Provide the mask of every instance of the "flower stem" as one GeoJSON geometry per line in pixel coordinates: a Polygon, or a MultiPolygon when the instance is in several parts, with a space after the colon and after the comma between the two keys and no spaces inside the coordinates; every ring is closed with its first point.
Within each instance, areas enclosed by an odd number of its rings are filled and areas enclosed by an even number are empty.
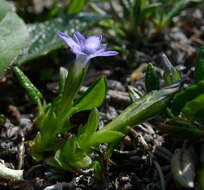
{"type": "Polygon", "coordinates": [[[87,57],[85,56],[79,55],[81,56],[77,56],[76,60],[69,73],[68,74],[65,84],[65,86],[62,98],[58,106],[56,111],[58,115],[67,116],[67,113],[71,107],[73,103],[73,101],[81,86],[85,77],[88,66],[87,61],[87,57]]]}

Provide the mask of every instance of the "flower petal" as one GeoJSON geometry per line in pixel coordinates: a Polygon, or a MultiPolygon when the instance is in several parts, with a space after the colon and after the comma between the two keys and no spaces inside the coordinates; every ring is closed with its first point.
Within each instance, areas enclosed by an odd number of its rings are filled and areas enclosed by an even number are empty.
{"type": "Polygon", "coordinates": [[[83,52],[82,52],[80,48],[76,47],[72,48],[71,47],[72,52],[76,54],[77,55],[87,55],[83,52]]]}
{"type": "Polygon", "coordinates": [[[89,37],[85,40],[85,42],[84,51],[88,54],[94,54],[100,49],[101,43],[101,39],[102,39],[101,35],[94,35],[89,37]]]}
{"type": "Polygon", "coordinates": [[[71,49],[76,49],[76,48],[80,49],[80,46],[68,35],[62,32],[59,32],[58,35],[61,39],[62,38],[71,49]]]}
{"type": "Polygon", "coordinates": [[[105,51],[107,47],[107,44],[101,44],[99,50],[97,51],[101,51],[99,52],[104,51],[105,51]]]}
{"type": "Polygon", "coordinates": [[[83,40],[84,42],[85,38],[80,32],[75,32],[75,34],[79,40],[83,40]]]}
{"type": "Polygon", "coordinates": [[[83,45],[86,39],[85,38],[82,34],[78,32],[74,32],[73,36],[73,40],[80,46],[84,46],[83,45]]]}
{"type": "Polygon", "coordinates": [[[116,51],[106,51],[100,52],[101,51],[97,52],[96,53],[94,57],[99,56],[113,56],[118,55],[118,52],[116,51]]]}
{"type": "Polygon", "coordinates": [[[74,53],[78,56],[82,55],[86,57],[87,60],[89,60],[92,58],[99,56],[113,56],[118,54],[118,52],[114,51],[106,51],[106,44],[102,44],[102,35],[95,35],[91,36],[86,39],[81,33],[77,32],[74,33],[72,37],[64,33],[60,32],[59,34],[58,32],[58,36],[64,40],[74,53]]]}

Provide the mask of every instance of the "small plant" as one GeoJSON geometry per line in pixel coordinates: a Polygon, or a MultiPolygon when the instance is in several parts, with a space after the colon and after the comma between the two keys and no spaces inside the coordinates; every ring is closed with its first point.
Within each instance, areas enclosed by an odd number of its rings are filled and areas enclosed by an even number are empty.
{"type": "MultiPolygon", "coordinates": [[[[93,168],[97,171],[100,171],[99,159],[93,152],[93,147],[97,147],[100,143],[108,143],[111,147],[115,146],[128,131],[132,127],[153,117],[165,109],[172,96],[179,88],[179,83],[168,86],[160,90],[148,89],[149,93],[144,96],[139,98],[124,110],[119,116],[102,128],[99,128],[99,113],[97,109],[104,101],[106,94],[106,82],[105,78],[99,78],[81,97],[77,98],[78,92],[82,84],[88,68],[90,59],[99,56],[111,56],[119,54],[115,51],[106,51],[106,45],[102,43],[102,36],[97,35],[86,38],[78,32],[77,32],[71,37],[63,33],[58,34],[60,38],[62,38],[76,55],[76,59],[71,69],[67,72],[64,68],[60,68],[59,95],[53,102],[48,104],[41,100],[41,94],[17,67],[14,67],[14,71],[31,99],[38,104],[38,114],[35,123],[39,130],[37,135],[31,145],[31,156],[37,160],[46,160],[54,166],[58,168],[62,168],[66,170],[70,170],[82,168],[93,168]],[[87,121],[85,124],[77,125],[71,122],[70,118],[77,113],[86,110],[91,110],[87,121]]],[[[151,74],[155,72],[148,72],[151,74]]]]}
{"type": "MultiPolygon", "coordinates": [[[[118,35],[126,39],[133,39],[138,40],[138,36],[144,36],[144,34],[148,35],[149,31],[153,31],[159,33],[163,31],[164,29],[168,27],[174,17],[178,15],[187,8],[202,2],[202,0],[171,0],[173,1],[159,0],[119,0],[117,1],[110,1],[110,8],[107,12],[112,15],[112,19],[107,20],[107,22],[103,21],[104,25],[103,26],[109,29],[113,29],[118,35]],[[116,9],[119,5],[120,9],[116,9]]],[[[91,4],[95,11],[99,10],[99,7],[97,10],[97,4],[91,4]]],[[[101,13],[100,11],[97,12],[101,13]]]]}
{"type": "MultiPolygon", "coordinates": [[[[170,128],[178,131],[177,135],[179,134],[188,138],[194,137],[193,133],[196,136],[203,137],[204,133],[202,129],[202,125],[204,124],[203,114],[204,106],[203,100],[204,96],[204,60],[203,62],[204,55],[204,51],[202,46],[197,57],[194,75],[194,83],[188,85],[187,87],[183,88],[175,94],[170,107],[169,108],[170,116],[171,114],[170,118],[174,121],[175,127],[170,128]],[[179,127],[180,125],[180,129],[179,131],[179,127]]],[[[175,69],[175,68],[171,71],[173,77],[173,74],[176,79],[180,78],[175,69]]],[[[170,84],[172,80],[167,77],[165,78],[169,85],[170,84]]]]}
{"type": "Polygon", "coordinates": [[[109,9],[101,9],[100,6],[97,6],[97,3],[89,3],[93,10],[103,15],[111,15],[111,17],[107,19],[100,22],[100,28],[104,29],[111,40],[114,39],[115,47],[118,51],[122,52],[124,57],[132,63],[136,62],[134,56],[135,53],[135,48],[141,49],[141,47],[144,48],[151,36],[159,36],[162,40],[162,34],[169,26],[171,24],[174,17],[180,15],[182,11],[190,7],[195,6],[204,1],[200,0],[170,0],[172,1],[164,0],[116,0],[114,1],[109,1],[109,9]],[[123,47],[128,46],[125,48],[123,47]],[[117,36],[117,38],[114,37],[117,36]]]}

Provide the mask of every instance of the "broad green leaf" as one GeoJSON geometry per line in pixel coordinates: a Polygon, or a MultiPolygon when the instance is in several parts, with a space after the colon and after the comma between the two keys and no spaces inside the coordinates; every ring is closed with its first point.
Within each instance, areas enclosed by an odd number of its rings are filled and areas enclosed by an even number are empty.
{"type": "Polygon", "coordinates": [[[171,110],[173,114],[178,115],[181,111],[183,107],[184,107],[186,103],[192,100],[196,97],[203,93],[204,93],[204,80],[203,80],[196,84],[186,88],[182,90],[175,95],[173,99],[171,110]]]}
{"type": "Polygon", "coordinates": [[[159,81],[159,79],[154,68],[152,64],[148,64],[146,73],[145,78],[145,85],[147,92],[149,92],[153,90],[158,90],[160,86],[159,81]]]}
{"type": "Polygon", "coordinates": [[[14,12],[15,10],[15,9],[14,5],[10,2],[4,0],[0,0],[0,20],[3,19],[4,16],[9,12],[14,12]]]}
{"type": "Polygon", "coordinates": [[[13,59],[18,55],[19,55],[22,50],[22,49],[26,47],[28,43],[29,34],[25,24],[24,24],[23,20],[14,13],[10,12],[6,14],[6,15],[0,22],[0,75],[4,74],[3,73],[7,68],[10,64],[13,59]]]}
{"type": "Polygon", "coordinates": [[[50,20],[41,23],[37,23],[28,25],[28,28],[31,34],[31,38],[29,46],[27,51],[28,53],[18,59],[18,65],[20,65],[36,58],[47,55],[48,53],[52,51],[60,48],[65,47],[65,44],[57,35],[58,32],[64,32],[70,34],[71,34],[76,31],[83,32],[89,29],[92,25],[106,17],[88,13],[82,13],[78,15],[67,15],[50,20]]]}
{"type": "Polygon", "coordinates": [[[104,78],[100,78],[85,92],[81,98],[77,101],[73,107],[71,112],[74,113],[81,111],[87,110],[91,110],[91,109],[99,107],[104,101],[106,94],[106,79],[104,78]]]}
{"type": "Polygon", "coordinates": [[[203,93],[192,100],[186,103],[186,104],[182,110],[182,112],[185,116],[188,119],[193,120],[195,118],[196,114],[200,112],[200,111],[204,109],[204,93],[203,93]]]}
{"type": "Polygon", "coordinates": [[[195,70],[194,75],[195,81],[198,82],[202,80],[204,80],[204,44],[201,48],[196,60],[195,70]]]}
{"type": "Polygon", "coordinates": [[[83,9],[85,5],[87,0],[70,0],[68,7],[68,13],[70,14],[74,14],[78,13],[83,9]]]}

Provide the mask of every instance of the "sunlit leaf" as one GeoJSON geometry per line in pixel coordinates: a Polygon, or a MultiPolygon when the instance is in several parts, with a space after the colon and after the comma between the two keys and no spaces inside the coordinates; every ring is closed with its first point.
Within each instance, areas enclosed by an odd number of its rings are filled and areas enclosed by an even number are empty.
{"type": "Polygon", "coordinates": [[[0,0],[0,20],[4,18],[2,17],[6,17],[4,16],[9,12],[14,12],[15,10],[15,9],[14,5],[10,2],[4,0],[0,0]]]}
{"type": "Polygon", "coordinates": [[[25,24],[24,24],[23,20],[19,17],[13,12],[10,12],[6,14],[6,15],[0,22],[0,75],[2,75],[13,59],[18,55],[19,55],[22,50],[22,49],[26,47],[28,43],[29,34],[25,24]]]}

